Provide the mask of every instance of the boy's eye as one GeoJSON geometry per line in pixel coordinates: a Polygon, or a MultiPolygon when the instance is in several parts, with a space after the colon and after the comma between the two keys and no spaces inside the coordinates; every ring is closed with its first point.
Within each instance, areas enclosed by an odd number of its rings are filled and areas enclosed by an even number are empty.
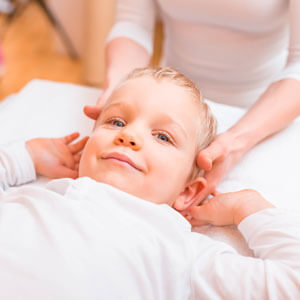
{"type": "Polygon", "coordinates": [[[169,139],[167,135],[159,133],[157,136],[158,138],[164,141],[169,142],[169,139]]]}
{"type": "Polygon", "coordinates": [[[164,132],[160,132],[156,134],[156,137],[162,141],[166,143],[169,143],[175,145],[175,143],[172,137],[167,133],[164,132]]]}
{"type": "Polygon", "coordinates": [[[113,118],[109,119],[105,122],[108,123],[114,126],[119,127],[124,127],[125,125],[125,121],[121,119],[117,118],[113,118]]]}
{"type": "Polygon", "coordinates": [[[114,120],[113,122],[112,120],[112,124],[115,126],[119,127],[123,127],[124,125],[124,123],[122,121],[118,120],[114,120]]]}

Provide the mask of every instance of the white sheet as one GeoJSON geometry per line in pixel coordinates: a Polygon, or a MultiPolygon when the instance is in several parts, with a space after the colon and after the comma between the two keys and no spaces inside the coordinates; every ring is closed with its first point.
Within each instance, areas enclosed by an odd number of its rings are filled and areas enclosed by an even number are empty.
{"type": "MultiPolygon", "coordinates": [[[[0,103],[0,144],[21,138],[26,139],[42,136],[62,136],[74,131],[78,131],[83,135],[89,135],[94,123],[82,114],[83,105],[94,104],[102,91],[98,89],[62,83],[56,83],[47,81],[33,80],[21,92],[8,98],[0,103]]],[[[228,175],[218,189],[224,192],[238,190],[244,188],[254,188],[261,192],[268,200],[280,207],[300,211],[300,177],[299,173],[300,167],[300,122],[296,121],[288,128],[259,145],[249,152],[243,159],[228,175]]],[[[195,228],[196,231],[202,232],[212,237],[230,244],[243,254],[251,254],[240,235],[234,227],[215,227],[207,226],[200,228],[195,228]]],[[[210,103],[211,107],[219,122],[219,131],[224,131],[244,114],[244,109],[214,103],[210,103]]],[[[40,178],[36,184],[44,184],[47,179],[40,178]]]]}

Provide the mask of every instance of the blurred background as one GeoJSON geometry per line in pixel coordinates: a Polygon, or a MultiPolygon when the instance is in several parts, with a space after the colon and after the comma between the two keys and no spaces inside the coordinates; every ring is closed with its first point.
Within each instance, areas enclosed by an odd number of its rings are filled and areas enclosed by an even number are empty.
{"type": "MultiPolygon", "coordinates": [[[[105,70],[104,59],[104,44],[108,33],[113,23],[115,0],[0,0],[0,101],[12,93],[17,93],[21,88],[34,78],[94,86],[102,88],[105,70]]],[[[158,20],[156,27],[154,46],[153,64],[158,64],[161,51],[161,41],[163,37],[162,26],[158,20]]]]}

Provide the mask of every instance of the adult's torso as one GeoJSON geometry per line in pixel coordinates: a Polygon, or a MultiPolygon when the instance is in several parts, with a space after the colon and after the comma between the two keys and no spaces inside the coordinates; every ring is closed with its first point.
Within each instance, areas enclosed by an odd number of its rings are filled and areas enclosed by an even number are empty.
{"type": "Polygon", "coordinates": [[[288,38],[288,11],[289,1],[285,0],[245,1],[233,0],[226,1],[220,0],[205,1],[195,0],[157,0],[161,11],[161,15],[164,22],[165,40],[163,58],[163,64],[170,65],[182,71],[193,80],[197,82],[207,98],[219,102],[243,106],[250,106],[264,90],[272,80],[284,67],[287,55],[288,38]]]}

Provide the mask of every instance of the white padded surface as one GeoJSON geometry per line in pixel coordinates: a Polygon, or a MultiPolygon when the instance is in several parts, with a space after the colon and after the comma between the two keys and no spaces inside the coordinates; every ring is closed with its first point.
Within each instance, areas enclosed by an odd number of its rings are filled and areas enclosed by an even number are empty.
{"type": "MultiPolygon", "coordinates": [[[[65,135],[74,131],[79,131],[82,136],[89,135],[93,127],[93,122],[83,115],[83,106],[95,104],[101,92],[99,89],[91,88],[63,83],[35,80],[27,85],[21,92],[8,98],[0,103],[0,143],[3,144],[12,140],[46,136],[56,137],[65,135]]],[[[270,201],[280,207],[300,211],[300,177],[299,173],[300,167],[300,122],[298,121],[277,135],[263,142],[248,153],[226,177],[218,189],[224,192],[234,191],[244,188],[253,188],[258,190],[270,201]]],[[[248,248],[234,227],[214,227],[208,226],[196,229],[217,239],[222,240],[232,245],[240,252],[246,254],[250,253],[248,248]]],[[[244,113],[244,109],[214,103],[210,103],[211,107],[219,122],[219,131],[224,131],[238,120],[244,113]]],[[[39,184],[43,184],[47,180],[39,178],[39,184]]]]}
{"type": "Polygon", "coordinates": [[[10,141],[21,138],[46,137],[56,137],[65,135],[74,131],[78,131],[83,135],[89,135],[93,127],[93,121],[87,118],[83,113],[83,109],[84,105],[94,105],[102,90],[77,85],[38,80],[34,80],[29,83],[17,94],[11,96],[0,102],[0,134],[1,144],[10,141]]]}

